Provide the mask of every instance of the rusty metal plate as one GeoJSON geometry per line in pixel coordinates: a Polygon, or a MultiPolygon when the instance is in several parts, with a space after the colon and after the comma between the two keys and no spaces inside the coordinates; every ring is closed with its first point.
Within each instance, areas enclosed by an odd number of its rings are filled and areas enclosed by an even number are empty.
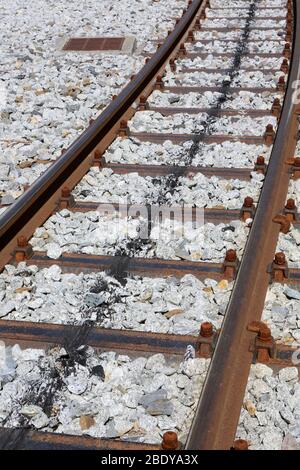
{"type": "Polygon", "coordinates": [[[64,51],[78,51],[82,52],[95,51],[121,51],[125,41],[125,37],[98,37],[96,38],[70,38],[65,44],[63,48],[64,51]]]}

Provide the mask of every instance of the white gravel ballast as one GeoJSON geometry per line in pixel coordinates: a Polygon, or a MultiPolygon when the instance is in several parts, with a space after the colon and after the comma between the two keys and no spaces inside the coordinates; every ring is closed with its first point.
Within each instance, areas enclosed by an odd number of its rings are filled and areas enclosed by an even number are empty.
{"type": "MultiPolygon", "coordinates": [[[[195,43],[187,45],[188,52],[193,53],[197,52],[206,53],[231,53],[236,52],[237,48],[237,42],[223,41],[218,40],[214,40],[210,42],[195,41],[195,43]]],[[[283,39],[274,41],[269,38],[268,37],[268,41],[260,41],[251,42],[251,39],[247,44],[248,51],[250,54],[261,53],[265,54],[268,53],[282,53],[284,48],[285,42],[283,39]]]]}
{"type": "MultiPolygon", "coordinates": [[[[226,57],[209,54],[204,57],[183,58],[178,60],[179,71],[181,67],[188,68],[199,68],[203,69],[207,68],[212,69],[227,69],[232,67],[233,57],[226,57]]],[[[253,69],[272,69],[279,70],[282,64],[283,58],[271,58],[258,56],[250,57],[245,56],[241,58],[241,68],[244,69],[250,68],[253,69]]]]}
{"type": "MultiPolygon", "coordinates": [[[[226,8],[222,8],[220,9],[216,8],[208,9],[206,10],[207,18],[237,17],[242,18],[247,18],[249,15],[249,11],[247,10],[247,6],[249,7],[254,2],[244,2],[242,9],[232,8],[236,6],[235,2],[230,9],[230,2],[226,2],[226,8]]],[[[281,9],[275,8],[272,3],[267,5],[271,8],[272,6],[273,8],[270,15],[270,9],[264,9],[259,1],[259,7],[261,8],[255,10],[255,17],[262,17],[266,18],[272,16],[272,17],[285,18],[285,9],[281,9]]]]}
{"type": "Polygon", "coordinates": [[[300,345],[300,291],[297,287],[275,283],[269,287],[266,297],[262,320],[267,323],[271,330],[272,335],[274,339],[288,345],[296,346],[300,345]]]}
{"type": "MultiPolygon", "coordinates": [[[[229,76],[219,73],[193,72],[188,72],[184,73],[183,71],[175,74],[168,74],[164,81],[166,86],[180,86],[217,87],[221,87],[226,80],[230,81],[229,76]]],[[[258,70],[249,72],[245,71],[239,72],[235,78],[231,82],[231,86],[237,88],[274,88],[275,92],[279,78],[284,74],[280,71],[270,74],[261,72],[258,70]]]]}
{"type": "MultiPolygon", "coordinates": [[[[215,40],[222,41],[220,40],[232,41],[240,39],[241,35],[241,30],[225,31],[200,31],[194,31],[194,36],[196,41],[200,41],[204,40],[206,41],[211,40],[215,40]]],[[[282,40],[285,34],[284,29],[280,30],[276,29],[264,30],[258,30],[252,29],[249,34],[249,41],[264,40],[282,40]]]]}
{"type": "MultiPolygon", "coordinates": [[[[259,4],[260,8],[281,8],[281,7],[285,8],[286,6],[286,0],[260,0],[259,4]]],[[[245,8],[250,5],[251,1],[231,0],[226,1],[226,5],[225,9],[228,8],[234,8],[238,10],[240,8],[245,8]]],[[[210,4],[212,9],[219,9],[217,8],[223,9],[224,7],[224,1],[222,0],[210,0],[210,4]]]]}
{"type": "Polygon", "coordinates": [[[289,183],[288,194],[288,195],[287,199],[291,198],[294,199],[296,206],[298,206],[298,212],[300,209],[300,180],[295,180],[291,179],[289,183]]]}
{"type": "MultiPolygon", "coordinates": [[[[244,29],[246,22],[246,18],[234,19],[226,19],[228,18],[220,19],[214,19],[212,16],[205,21],[205,28],[211,29],[220,28],[239,28],[244,29]]],[[[256,28],[284,28],[286,24],[286,19],[278,20],[260,19],[256,19],[254,24],[256,28]]]]}
{"type": "Polygon", "coordinates": [[[269,367],[263,364],[252,365],[246,393],[238,427],[236,437],[247,440],[252,450],[285,450],[300,449],[300,392],[299,373],[298,368],[294,367],[281,368],[279,372],[275,372],[269,367]]]}
{"type": "Polygon", "coordinates": [[[168,140],[161,144],[140,141],[136,138],[131,137],[128,139],[117,138],[107,150],[104,155],[107,163],[145,164],[158,165],[170,165],[185,166],[187,156],[191,156],[190,161],[191,166],[235,167],[238,160],[239,168],[254,168],[254,163],[259,155],[264,156],[267,162],[270,154],[270,147],[263,145],[256,145],[237,142],[224,141],[222,144],[213,144],[201,143],[195,151],[191,154],[191,150],[193,147],[193,141],[188,141],[184,142],[180,145],[175,144],[168,140]]]}
{"type": "Polygon", "coordinates": [[[120,218],[118,212],[103,216],[100,212],[94,211],[73,213],[66,209],[50,217],[43,226],[37,229],[30,241],[35,251],[46,251],[48,256],[53,259],[58,259],[64,252],[100,255],[130,256],[167,259],[185,259],[194,261],[223,262],[227,249],[237,249],[237,254],[241,256],[249,230],[248,225],[240,221],[233,221],[229,224],[222,224],[216,225],[209,223],[202,225],[201,220],[196,228],[192,222],[184,223],[166,218],[160,223],[154,223],[149,232],[148,221],[141,217],[120,218]]]}
{"type": "Polygon", "coordinates": [[[180,113],[169,116],[164,116],[158,112],[150,111],[144,111],[142,112],[137,112],[128,124],[132,132],[167,133],[198,134],[208,130],[209,134],[238,135],[263,136],[267,125],[272,124],[274,128],[277,126],[277,119],[273,116],[266,116],[255,118],[248,116],[237,117],[227,116],[209,121],[207,113],[200,113],[195,115],[183,114],[180,113]]]}
{"type": "Polygon", "coordinates": [[[263,182],[264,176],[253,171],[251,181],[235,179],[223,179],[216,177],[207,177],[200,173],[194,173],[188,177],[171,174],[171,175],[154,177],[146,176],[141,176],[136,173],[120,174],[114,173],[112,169],[108,168],[101,170],[97,168],[91,168],[74,190],[73,194],[76,199],[89,201],[110,203],[155,205],[180,206],[211,207],[238,209],[242,207],[245,197],[250,196],[257,202],[263,182]]]}
{"type": "MultiPolygon", "coordinates": [[[[221,92],[206,91],[200,94],[193,92],[182,94],[170,93],[166,91],[162,92],[155,90],[148,99],[148,102],[151,107],[174,107],[178,108],[182,107],[195,108],[208,108],[216,105],[222,96],[221,92]]],[[[244,90],[237,93],[233,93],[228,96],[226,100],[220,105],[220,109],[241,110],[257,109],[262,110],[271,110],[271,108],[275,98],[276,98],[282,101],[282,94],[276,94],[268,92],[263,92],[259,94],[249,91],[244,90]]]]}
{"type": "Polygon", "coordinates": [[[299,226],[293,226],[292,224],[290,231],[286,234],[280,233],[278,239],[277,247],[276,248],[276,252],[282,252],[285,254],[286,260],[289,266],[296,268],[300,268],[300,252],[299,248],[300,244],[300,233],[299,226]]]}
{"type": "Polygon", "coordinates": [[[90,347],[80,345],[75,349],[68,351],[62,347],[52,348],[46,352],[41,349],[21,349],[18,344],[6,347],[2,342],[1,346],[5,361],[0,371],[0,424],[9,427],[28,427],[35,430],[75,435],[85,435],[100,438],[119,438],[123,440],[161,444],[164,431],[177,431],[181,441],[185,443],[210,360],[200,359],[189,359],[183,362],[178,358],[167,358],[160,354],[150,355],[149,357],[120,355],[112,351],[99,354],[90,347]]]}
{"type": "Polygon", "coordinates": [[[123,273],[119,277],[109,272],[103,272],[84,274],[63,273],[60,267],[56,265],[43,269],[21,263],[16,267],[9,265],[0,275],[1,318],[7,320],[27,321],[79,325],[90,322],[100,327],[163,333],[199,335],[201,322],[210,321],[216,329],[220,328],[233,284],[225,280],[218,282],[209,278],[203,282],[191,275],[186,275],[179,279],[174,277],[160,278],[138,277],[123,273]]]}

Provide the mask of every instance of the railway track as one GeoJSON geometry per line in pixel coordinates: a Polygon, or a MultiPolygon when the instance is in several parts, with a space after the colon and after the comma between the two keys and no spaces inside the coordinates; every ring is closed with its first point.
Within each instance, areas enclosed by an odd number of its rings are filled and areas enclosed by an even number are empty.
{"type": "Polygon", "coordinates": [[[230,1],[225,9],[219,1],[193,0],[168,36],[148,51],[145,66],[79,138],[0,216],[1,287],[8,292],[2,298],[0,335],[7,371],[1,399],[12,397],[9,411],[1,410],[0,448],[31,449],[214,449],[247,448],[247,435],[239,436],[238,425],[252,363],[265,364],[276,373],[295,366],[296,341],[276,341],[262,315],[270,283],[288,288],[296,294],[300,278],[300,270],[290,253],[278,253],[278,247],[287,245],[300,224],[295,202],[299,163],[296,157],[299,106],[295,104],[293,84],[299,79],[299,29],[297,23],[299,2],[230,1]]]}

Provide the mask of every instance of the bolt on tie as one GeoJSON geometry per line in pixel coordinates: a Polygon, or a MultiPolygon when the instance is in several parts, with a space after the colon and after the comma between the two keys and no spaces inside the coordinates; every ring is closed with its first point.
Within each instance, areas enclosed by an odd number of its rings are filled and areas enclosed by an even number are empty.
{"type": "Polygon", "coordinates": [[[282,282],[289,277],[289,270],[285,255],[285,254],[281,252],[276,252],[275,256],[273,261],[267,269],[267,271],[270,275],[270,283],[275,282],[282,282]]]}
{"type": "Polygon", "coordinates": [[[16,262],[20,262],[25,261],[25,260],[30,258],[33,254],[33,250],[26,237],[21,235],[17,239],[17,246],[14,252],[14,257],[16,261],[16,262]]]}

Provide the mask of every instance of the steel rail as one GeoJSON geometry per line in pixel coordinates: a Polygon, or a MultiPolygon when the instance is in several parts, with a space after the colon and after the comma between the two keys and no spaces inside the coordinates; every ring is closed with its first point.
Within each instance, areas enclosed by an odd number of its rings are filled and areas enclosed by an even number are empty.
{"type": "Polygon", "coordinates": [[[180,20],[174,30],[157,51],[136,76],[98,117],[79,137],[54,164],[49,167],[15,203],[0,216],[0,263],[3,256],[1,252],[20,232],[24,227],[62,186],[68,179],[96,148],[100,141],[104,139],[134,103],[141,94],[151,83],[166,62],[174,52],[196,19],[196,16],[202,7],[204,8],[206,4],[205,0],[194,0],[180,20]]]}
{"type": "Polygon", "coordinates": [[[293,103],[293,83],[300,78],[300,29],[298,24],[299,18],[300,0],[294,0],[294,15],[293,46],[289,78],[282,112],[264,184],[259,201],[254,221],[246,246],[232,294],[229,302],[222,327],[222,332],[219,337],[189,435],[186,444],[186,449],[211,450],[229,449],[234,440],[253,355],[249,350],[250,341],[254,335],[246,330],[250,321],[260,320],[269,283],[268,265],[272,262],[280,229],[279,225],[271,221],[281,211],[285,203],[290,175],[286,159],[294,155],[298,126],[297,115],[300,106],[293,103]]]}

